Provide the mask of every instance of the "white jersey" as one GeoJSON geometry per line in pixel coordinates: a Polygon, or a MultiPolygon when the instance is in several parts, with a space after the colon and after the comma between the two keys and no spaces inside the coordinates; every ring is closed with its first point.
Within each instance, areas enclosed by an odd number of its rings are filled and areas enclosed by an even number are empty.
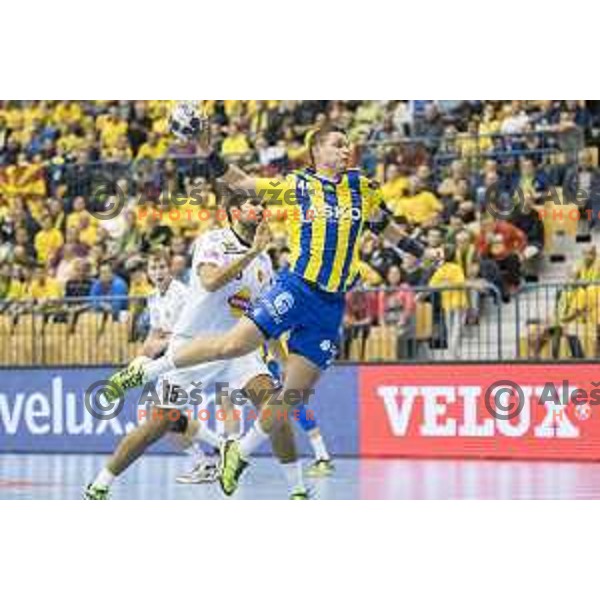
{"type": "Polygon", "coordinates": [[[151,330],[159,330],[170,335],[174,330],[175,324],[179,318],[189,297],[189,287],[174,278],[163,295],[158,289],[148,297],[148,308],[150,320],[150,326],[151,330]]]}
{"type": "Polygon", "coordinates": [[[203,286],[197,273],[198,264],[211,264],[220,267],[228,265],[236,261],[250,249],[229,227],[208,232],[200,236],[194,244],[188,300],[183,311],[174,328],[174,338],[192,338],[202,333],[211,332],[225,332],[232,328],[250,305],[266,289],[273,283],[273,271],[269,255],[265,251],[259,255],[232,281],[215,291],[209,292],[203,286]]]}

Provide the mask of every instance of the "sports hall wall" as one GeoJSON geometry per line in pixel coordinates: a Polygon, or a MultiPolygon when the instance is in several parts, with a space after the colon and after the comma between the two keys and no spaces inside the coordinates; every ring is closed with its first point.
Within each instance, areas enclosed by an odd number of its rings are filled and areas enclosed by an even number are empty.
{"type": "MultiPolygon", "coordinates": [[[[593,365],[507,364],[404,365],[335,366],[324,375],[311,404],[334,455],[361,455],[365,457],[440,457],[517,458],[600,460],[600,381],[596,381],[597,369],[593,365]],[[501,401],[511,415],[498,414],[489,388],[518,385],[522,395],[501,401]],[[553,382],[555,393],[548,396],[548,380],[553,382]],[[587,401],[571,402],[574,393],[587,401]]],[[[105,379],[111,372],[106,369],[13,369],[1,371],[0,402],[0,452],[80,453],[112,451],[120,436],[134,426],[144,405],[137,405],[132,393],[118,417],[105,420],[96,419],[84,408],[84,392],[92,382],[105,379]]],[[[153,452],[173,452],[174,448],[166,441],[154,446],[153,452]]],[[[303,453],[308,450],[304,434],[299,432],[298,437],[303,453]]],[[[219,427],[212,406],[208,425],[219,427]]]]}

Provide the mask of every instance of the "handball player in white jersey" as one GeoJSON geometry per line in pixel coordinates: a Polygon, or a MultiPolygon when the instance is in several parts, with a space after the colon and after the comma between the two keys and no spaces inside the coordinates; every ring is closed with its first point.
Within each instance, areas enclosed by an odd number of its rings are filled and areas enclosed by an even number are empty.
{"type": "MultiPolygon", "coordinates": [[[[194,243],[191,281],[187,299],[168,342],[167,353],[172,353],[199,334],[225,332],[234,325],[255,298],[271,284],[273,273],[270,259],[265,250],[271,239],[267,221],[261,221],[262,209],[259,202],[243,198],[230,198],[228,208],[231,227],[211,231],[199,237],[194,243]]],[[[219,361],[165,373],[157,383],[157,403],[159,412],[171,414],[175,409],[181,413],[179,432],[189,437],[189,426],[195,427],[192,439],[198,438],[211,443],[207,438],[208,428],[191,421],[185,416],[194,407],[188,401],[199,397],[208,398],[217,392],[219,387],[227,386],[229,392],[241,389],[258,406],[272,397],[277,387],[258,350],[234,360],[219,361]]],[[[289,486],[291,499],[306,499],[308,495],[303,482],[301,465],[298,461],[291,424],[285,419],[278,420],[270,435],[274,452],[281,464],[289,486]]],[[[134,455],[122,468],[109,461],[106,467],[86,490],[86,497],[93,499],[108,498],[110,485],[115,477],[147,448],[172,428],[173,420],[152,418],[135,431],[145,430],[133,452],[129,449],[127,456],[134,455]]]]}

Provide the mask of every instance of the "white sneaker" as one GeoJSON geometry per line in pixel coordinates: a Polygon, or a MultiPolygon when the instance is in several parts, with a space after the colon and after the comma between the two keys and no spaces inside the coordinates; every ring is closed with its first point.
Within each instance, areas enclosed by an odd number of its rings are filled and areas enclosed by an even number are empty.
{"type": "Polygon", "coordinates": [[[176,478],[176,483],[187,484],[192,484],[213,483],[217,481],[218,475],[217,464],[210,463],[203,459],[197,463],[193,469],[189,473],[181,475],[176,478]]]}

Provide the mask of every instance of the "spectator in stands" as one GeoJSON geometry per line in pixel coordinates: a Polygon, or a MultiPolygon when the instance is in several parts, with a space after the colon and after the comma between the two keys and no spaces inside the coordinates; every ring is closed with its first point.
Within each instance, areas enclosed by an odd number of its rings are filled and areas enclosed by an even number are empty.
{"type": "Polygon", "coordinates": [[[464,289],[466,279],[462,267],[455,262],[455,254],[452,248],[446,247],[443,252],[441,265],[436,269],[428,284],[434,288],[447,287],[451,289],[438,293],[441,297],[441,304],[447,335],[448,352],[451,357],[458,360],[461,356],[461,342],[462,332],[465,321],[465,316],[468,305],[467,293],[464,289]]]}
{"type": "Polygon", "coordinates": [[[97,221],[90,217],[89,213],[86,212],[81,214],[78,223],[78,234],[80,242],[89,248],[95,247],[98,243],[98,232],[97,221]]]}
{"type": "Polygon", "coordinates": [[[160,137],[158,133],[152,131],[148,133],[147,141],[141,144],[137,153],[136,158],[140,160],[148,159],[153,160],[157,160],[164,157],[168,147],[167,141],[165,139],[160,137]]]}
{"type": "Polygon", "coordinates": [[[118,320],[121,312],[127,310],[127,300],[128,290],[126,282],[120,277],[114,274],[112,266],[110,262],[106,261],[100,265],[98,278],[93,281],[90,293],[93,305],[95,309],[102,312],[106,315],[112,315],[113,320],[118,320]]]}
{"type": "Polygon", "coordinates": [[[63,288],[72,275],[75,263],[78,259],[74,246],[67,243],[62,247],[60,252],[61,256],[57,264],[55,271],[55,277],[58,282],[63,288]]]}
{"type": "Polygon", "coordinates": [[[408,196],[402,198],[397,202],[395,216],[405,216],[410,223],[426,227],[436,225],[441,214],[443,206],[433,193],[424,189],[420,181],[415,177],[410,177],[409,182],[408,196]]]}
{"type": "Polygon", "coordinates": [[[547,188],[547,182],[545,177],[543,171],[536,169],[532,159],[528,158],[522,158],[520,161],[520,174],[518,182],[518,186],[521,195],[533,194],[535,200],[536,199],[541,198],[542,194],[547,188]]]}
{"type": "Polygon", "coordinates": [[[522,251],[521,257],[523,274],[527,277],[532,276],[537,277],[543,252],[544,242],[544,224],[539,213],[535,208],[535,194],[532,189],[528,189],[523,192],[523,204],[517,208],[510,218],[510,222],[526,235],[526,244],[522,251]]]}
{"type": "Polygon", "coordinates": [[[380,237],[367,232],[361,248],[361,259],[368,264],[375,270],[382,280],[384,279],[389,266],[393,264],[400,265],[401,261],[399,253],[380,238],[380,237]]]}
{"type": "Polygon", "coordinates": [[[48,213],[51,218],[53,223],[53,227],[64,233],[65,229],[65,215],[63,203],[58,199],[54,198],[49,201],[48,206],[48,213]]]}
{"type": "Polygon", "coordinates": [[[402,262],[402,281],[406,282],[407,285],[414,287],[423,286],[427,284],[429,277],[429,273],[424,268],[422,262],[413,254],[407,253],[403,255],[402,262]]]}
{"type": "Polygon", "coordinates": [[[221,152],[225,157],[238,159],[252,151],[247,137],[241,130],[239,121],[232,121],[228,129],[228,133],[222,143],[221,152]]]}
{"type": "Polygon", "coordinates": [[[90,266],[89,262],[81,258],[77,258],[74,262],[70,275],[65,285],[65,297],[70,299],[77,298],[88,299],[90,296],[93,283],[93,279],[89,276],[90,266]]]}
{"type": "Polygon", "coordinates": [[[396,216],[394,220],[398,236],[397,249],[400,252],[401,256],[408,253],[413,255],[420,258],[423,254],[425,249],[425,242],[419,237],[421,234],[421,230],[413,228],[405,217],[401,216],[396,216]]]}
{"type": "Polygon", "coordinates": [[[383,324],[393,327],[396,335],[396,359],[414,359],[416,355],[416,297],[410,286],[402,282],[402,270],[396,265],[390,265],[386,274],[386,280],[387,290],[379,292],[379,305],[378,312],[379,318],[383,324]]]}
{"type": "Polygon", "coordinates": [[[400,199],[405,196],[409,186],[407,177],[403,176],[397,164],[393,163],[387,166],[385,183],[381,188],[382,195],[387,206],[392,212],[396,213],[397,204],[400,199]]]}
{"type": "Polygon", "coordinates": [[[584,249],[582,258],[577,265],[577,279],[581,281],[591,282],[600,281],[600,262],[597,256],[597,249],[595,245],[589,245],[584,249]]]}
{"type": "MultiPolygon", "coordinates": [[[[10,289],[11,283],[11,266],[8,262],[0,263],[0,308],[4,306],[4,302],[8,295],[10,289]]],[[[0,313],[3,312],[1,308],[0,309],[0,313]]]]}
{"type": "Polygon", "coordinates": [[[346,300],[346,307],[343,322],[343,337],[342,358],[348,361],[351,357],[351,348],[354,340],[359,339],[359,345],[358,360],[364,360],[366,353],[366,346],[370,331],[375,321],[376,309],[376,294],[370,291],[356,290],[348,293],[346,300]]]}
{"type": "Polygon", "coordinates": [[[134,209],[127,209],[123,211],[124,219],[124,228],[120,236],[117,240],[117,245],[118,253],[124,257],[128,257],[140,251],[143,238],[137,222],[136,213],[134,209]]]}
{"type": "Polygon", "coordinates": [[[83,215],[88,215],[86,208],[85,201],[82,196],[76,196],[73,201],[72,211],[67,215],[66,222],[66,229],[73,228],[79,229],[80,220],[83,215]]]}
{"type": "Polygon", "coordinates": [[[90,268],[89,262],[81,258],[75,258],[70,276],[65,285],[65,307],[67,312],[69,325],[69,332],[74,334],[80,314],[89,310],[91,306],[90,297],[93,281],[89,274],[90,268]]]}
{"type": "Polygon", "coordinates": [[[42,311],[46,314],[50,314],[56,312],[57,306],[57,301],[64,296],[64,291],[58,280],[50,275],[47,268],[43,265],[38,265],[34,271],[29,290],[30,297],[35,301],[36,308],[42,311]]]}
{"type": "Polygon", "coordinates": [[[185,255],[179,254],[172,256],[171,261],[171,271],[173,278],[178,280],[187,285],[189,282],[189,278],[190,274],[188,266],[188,261],[185,255]]]}
{"type": "Polygon", "coordinates": [[[503,134],[518,134],[523,132],[528,122],[528,118],[524,111],[520,110],[511,104],[505,104],[503,108],[503,117],[500,128],[500,132],[503,134]]]}
{"type": "Polygon", "coordinates": [[[15,232],[15,245],[23,247],[26,254],[27,262],[31,264],[36,263],[36,248],[34,245],[33,241],[25,227],[18,227],[15,232]]]}
{"type": "Polygon", "coordinates": [[[129,342],[136,342],[144,336],[144,332],[140,325],[140,321],[143,315],[146,305],[145,298],[152,293],[153,287],[150,283],[147,276],[145,263],[141,260],[134,263],[129,272],[130,281],[129,286],[129,311],[130,315],[129,326],[129,342]]]}
{"type": "MultiPolygon", "coordinates": [[[[569,281],[572,285],[567,285],[560,293],[557,309],[558,324],[560,328],[561,335],[564,336],[568,344],[572,358],[583,358],[585,355],[580,337],[585,333],[587,318],[587,303],[586,290],[584,286],[578,285],[579,270],[576,265],[570,273],[569,281]]],[[[557,359],[559,352],[554,352],[557,359]]]]}
{"type": "Polygon", "coordinates": [[[498,267],[502,281],[502,295],[505,302],[519,285],[521,280],[521,265],[520,258],[527,244],[527,239],[524,233],[509,222],[495,218],[486,212],[482,216],[482,226],[476,244],[479,254],[483,259],[489,259],[494,261],[498,267]]]}
{"type": "Polygon", "coordinates": [[[73,227],[71,228],[67,228],[65,238],[65,242],[62,248],[56,253],[53,261],[52,262],[52,267],[56,268],[59,263],[63,258],[64,248],[68,245],[70,246],[75,256],[79,258],[85,258],[89,253],[89,247],[79,242],[79,231],[73,227]]]}
{"type": "Polygon", "coordinates": [[[35,245],[37,261],[45,265],[49,265],[58,251],[62,246],[64,241],[61,232],[54,226],[52,218],[48,213],[41,220],[42,228],[35,236],[35,245]]]}
{"type": "Polygon", "coordinates": [[[577,177],[567,181],[564,187],[567,198],[580,203],[584,198],[585,204],[583,213],[588,223],[590,231],[594,229],[600,220],[600,176],[597,169],[594,166],[592,153],[586,149],[579,154],[579,158],[577,170],[577,177]]]}

